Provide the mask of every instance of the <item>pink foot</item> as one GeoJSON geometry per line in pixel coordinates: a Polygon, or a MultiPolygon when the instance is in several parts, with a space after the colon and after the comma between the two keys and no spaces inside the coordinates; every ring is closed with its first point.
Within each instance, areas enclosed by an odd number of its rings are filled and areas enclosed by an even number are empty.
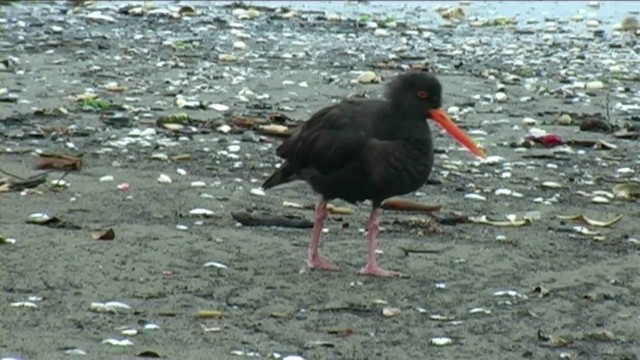
{"type": "Polygon", "coordinates": [[[307,260],[308,267],[311,269],[316,269],[328,271],[339,271],[339,268],[321,257],[318,255],[314,255],[316,256],[309,256],[307,260]]]}
{"type": "Polygon", "coordinates": [[[399,277],[403,276],[403,274],[399,272],[394,271],[390,271],[379,268],[377,265],[370,265],[368,264],[360,270],[359,274],[362,275],[382,277],[399,277]]]}

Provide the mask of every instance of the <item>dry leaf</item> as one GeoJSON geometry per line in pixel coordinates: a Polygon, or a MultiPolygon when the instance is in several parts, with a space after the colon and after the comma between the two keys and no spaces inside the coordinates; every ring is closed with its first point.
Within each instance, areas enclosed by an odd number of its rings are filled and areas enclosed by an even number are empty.
{"type": "Polygon", "coordinates": [[[197,317],[201,319],[211,319],[211,318],[215,319],[219,319],[223,316],[221,311],[211,310],[199,310],[197,313],[197,317]]]}
{"type": "Polygon", "coordinates": [[[39,158],[37,159],[36,166],[39,169],[46,169],[69,170],[80,170],[82,167],[82,154],[76,156],[60,154],[50,153],[52,154],[40,154],[39,158]]]}
{"type": "Polygon", "coordinates": [[[521,220],[511,219],[503,221],[497,221],[489,220],[485,215],[477,217],[469,217],[470,221],[477,224],[483,224],[495,226],[500,227],[518,227],[528,225],[532,222],[530,218],[520,219],[521,220]]]}
{"type": "Polygon", "coordinates": [[[91,237],[95,240],[106,240],[104,241],[110,240],[114,240],[115,236],[115,231],[111,228],[106,231],[107,232],[99,233],[92,233],[91,237]]]}
{"type": "Polygon", "coordinates": [[[608,227],[620,221],[623,217],[623,215],[620,215],[609,221],[600,221],[591,219],[581,214],[579,215],[572,215],[568,216],[560,215],[556,215],[556,219],[557,218],[564,220],[573,220],[588,224],[588,225],[602,227],[608,227]]]}
{"type": "Polygon", "coordinates": [[[382,203],[381,208],[387,210],[391,210],[413,212],[435,212],[441,210],[441,206],[437,205],[433,205],[421,204],[407,199],[395,198],[391,198],[386,200],[382,203]]]}
{"type": "Polygon", "coordinates": [[[353,213],[353,212],[350,208],[342,207],[337,207],[329,203],[326,207],[327,211],[331,214],[342,215],[348,215],[353,213]]]}

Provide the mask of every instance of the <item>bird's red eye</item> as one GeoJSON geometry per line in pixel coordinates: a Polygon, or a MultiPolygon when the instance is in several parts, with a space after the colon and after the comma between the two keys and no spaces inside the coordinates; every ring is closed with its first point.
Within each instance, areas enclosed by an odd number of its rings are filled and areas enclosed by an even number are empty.
{"type": "Polygon", "coordinates": [[[417,94],[418,98],[422,99],[426,99],[428,97],[428,93],[425,91],[419,91],[417,94]]]}

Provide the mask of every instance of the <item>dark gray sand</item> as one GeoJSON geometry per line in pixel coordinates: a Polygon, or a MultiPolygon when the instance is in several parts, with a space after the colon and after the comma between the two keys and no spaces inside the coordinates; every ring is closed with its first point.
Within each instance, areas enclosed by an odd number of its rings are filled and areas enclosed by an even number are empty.
{"type": "MultiPolygon", "coordinates": [[[[388,38],[345,21],[326,22],[307,12],[283,21],[264,9],[257,19],[238,20],[231,9],[196,6],[199,15],[176,20],[160,14],[135,17],[97,6],[64,14],[65,5],[43,6],[32,9],[0,7],[2,13],[0,93],[0,170],[23,177],[36,175],[37,152],[84,153],[83,168],[66,174],[67,189],[51,192],[49,185],[64,173],[55,170],[37,192],[0,192],[0,234],[7,243],[0,245],[0,356],[22,359],[58,359],[84,352],[89,359],[129,359],[149,349],[168,359],[228,359],[254,356],[278,358],[293,354],[308,359],[637,359],[640,352],[639,210],[637,201],[611,197],[616,183],[638,183],[638,116],[615,105],[638,105],[639,83],[621,78],[637,76],[638,45],[608,46],[622,41],[607,26],[605,38],[593,37],[582,22],[559,22],[559,33],[568,28],[577,36],[539,31],[518,33],[525,24],[504,28],[440,28],[438,16],[429,5],[430,23],[422,27],[390,28],[388,38]],[[343,270],[339,274],[308,271],[304,262],[309,235],[308,229],[239,226],[230,213],[248,210],[311,219],[311,211],[282,206],[284,200],[309,206],[317,199],[307,186],[298,183],[271,190],[264,197],[250,194],[278,163],[273,151],[279,140],[251,131],[224,134],[215,129],[239,116],[264,118],[275,112],[300,121],[335,99],[365,92],[374,97],[381,95],[382,84],[352,84],[359,72],[400,53],[399,64],[423,63],[425,55],[445,85],[445,108],[459,107],[455,119],[483,145],[493,160],[482,164],[436,130],[437,161],[432,178],[439,182],[405,198],[444,207],[434,216],[384,211],[378,258],[382,266],[411,276],[403,279],[364,278],[355,274],[365,261],[366,242],[362,229],[370,208],[348,205],[355,213],[329,218],[320,251],[343,270]],[[104,100],[129,108],[98,113],[81,111],[71,98],[92,88],[104,100]],[[570,146],[518,148],[509,143],[519,143],[535,127],[572,142],[570,146]],[[154,125],[159,116],[188,113],[205,132],[195,133],[187,126],[177,134],[154,125]],[[472,223],[445,224],[455,214],[504,221],[509,214],[532,219],[526,226],[502,226],[472,223]],[[492,101],[498,83],[514,66],[503,59],[523,59],[520,84],[506,84],[507,102],[492,101]],[[630,126],[628,140],[611,131],[597,132],[579,130],[587,116],[617,126],[630,126]],[[174,96],[179,93],[203,102],[227,105],[228,111],[177,108],[174,96]],[[34,212],[56,216],[76,228],[57,228],[25,223],[34,212]],[[607,228],[555,217],[581,214],[603,222],[623,214],[623,219],[607,228]],[[115,313],[95,312],[91,303],[118,301],[131,307],[115,313]],[[42,128],[76,126],[76,134],[52,134],[42,128]],[[116,23],[84,19],[93,10],[114,18],[116,23]],[[498,62],[507,45],[487,41],[502,35],[514,52],[498,62]],[[115,231],[112,241],[93,240],[92,232],[115,231]],[[603,81],[603,89],[583,89],[575,82],[603,81]],[[220,311],[219,319],[198,319],[199,310],[220,311]],[[211,217],[196,217],[189,212],[197,207],[214,211],[211,217]],[[122,93],[107,91],[103,86],[113,81],[127,89],[122,93]],[[563,127],[556,122],[561,113],[570,113],[573,123],[563,127]],[[596,150],[590,140],[611,143],[616,149],[596,150]],[[235,53],[234,63],[218,61],[221,53],[235,53]],[[107,339],[130,340],[129,346],[105,344],[107,339]],[[383,307],[400,309],[395,316],[383,316],[383,307]],[[231,50],[235,41],[245,41],[247,49],[231,50]],[[148,323],[159,328],[130,334],[148,323]],[[50,116],[34,116],[34,108],[52,112],[50,116]],[[171,160],[177,154],[191,154],[188,160],[171,160]],[[245,29],[230,29],[230,23],[244,23],[245,29]],[[192,187],[193,181],[205,181],[206,187],[192,187]],[[588,61],[573,63],[580,52],[588,61]],[[615,78],[608,67],[621,66],[615,78]],[[117,190],[121,183],[129,183],[128,191],[117,190]],[[157,182],[162,173],[173,182],[157,182]],[[486,200],[467,197],[475,192],[486,200]],[[226,267],[204,266],[213,261],[226,267]]],[[[375,70],[385,81],[400,70],[375,70]]]]}

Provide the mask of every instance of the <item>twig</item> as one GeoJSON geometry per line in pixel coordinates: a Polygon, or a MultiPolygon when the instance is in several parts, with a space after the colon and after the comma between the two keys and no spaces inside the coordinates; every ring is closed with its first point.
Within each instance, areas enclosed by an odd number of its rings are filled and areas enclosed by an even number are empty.
{"type": "Polygon", "coordinates": [[[4,173],[4,174],[23,181],[26,179],[19,176],[15,175],[4,170],[0,169],[0,172],[4,173]]]}

